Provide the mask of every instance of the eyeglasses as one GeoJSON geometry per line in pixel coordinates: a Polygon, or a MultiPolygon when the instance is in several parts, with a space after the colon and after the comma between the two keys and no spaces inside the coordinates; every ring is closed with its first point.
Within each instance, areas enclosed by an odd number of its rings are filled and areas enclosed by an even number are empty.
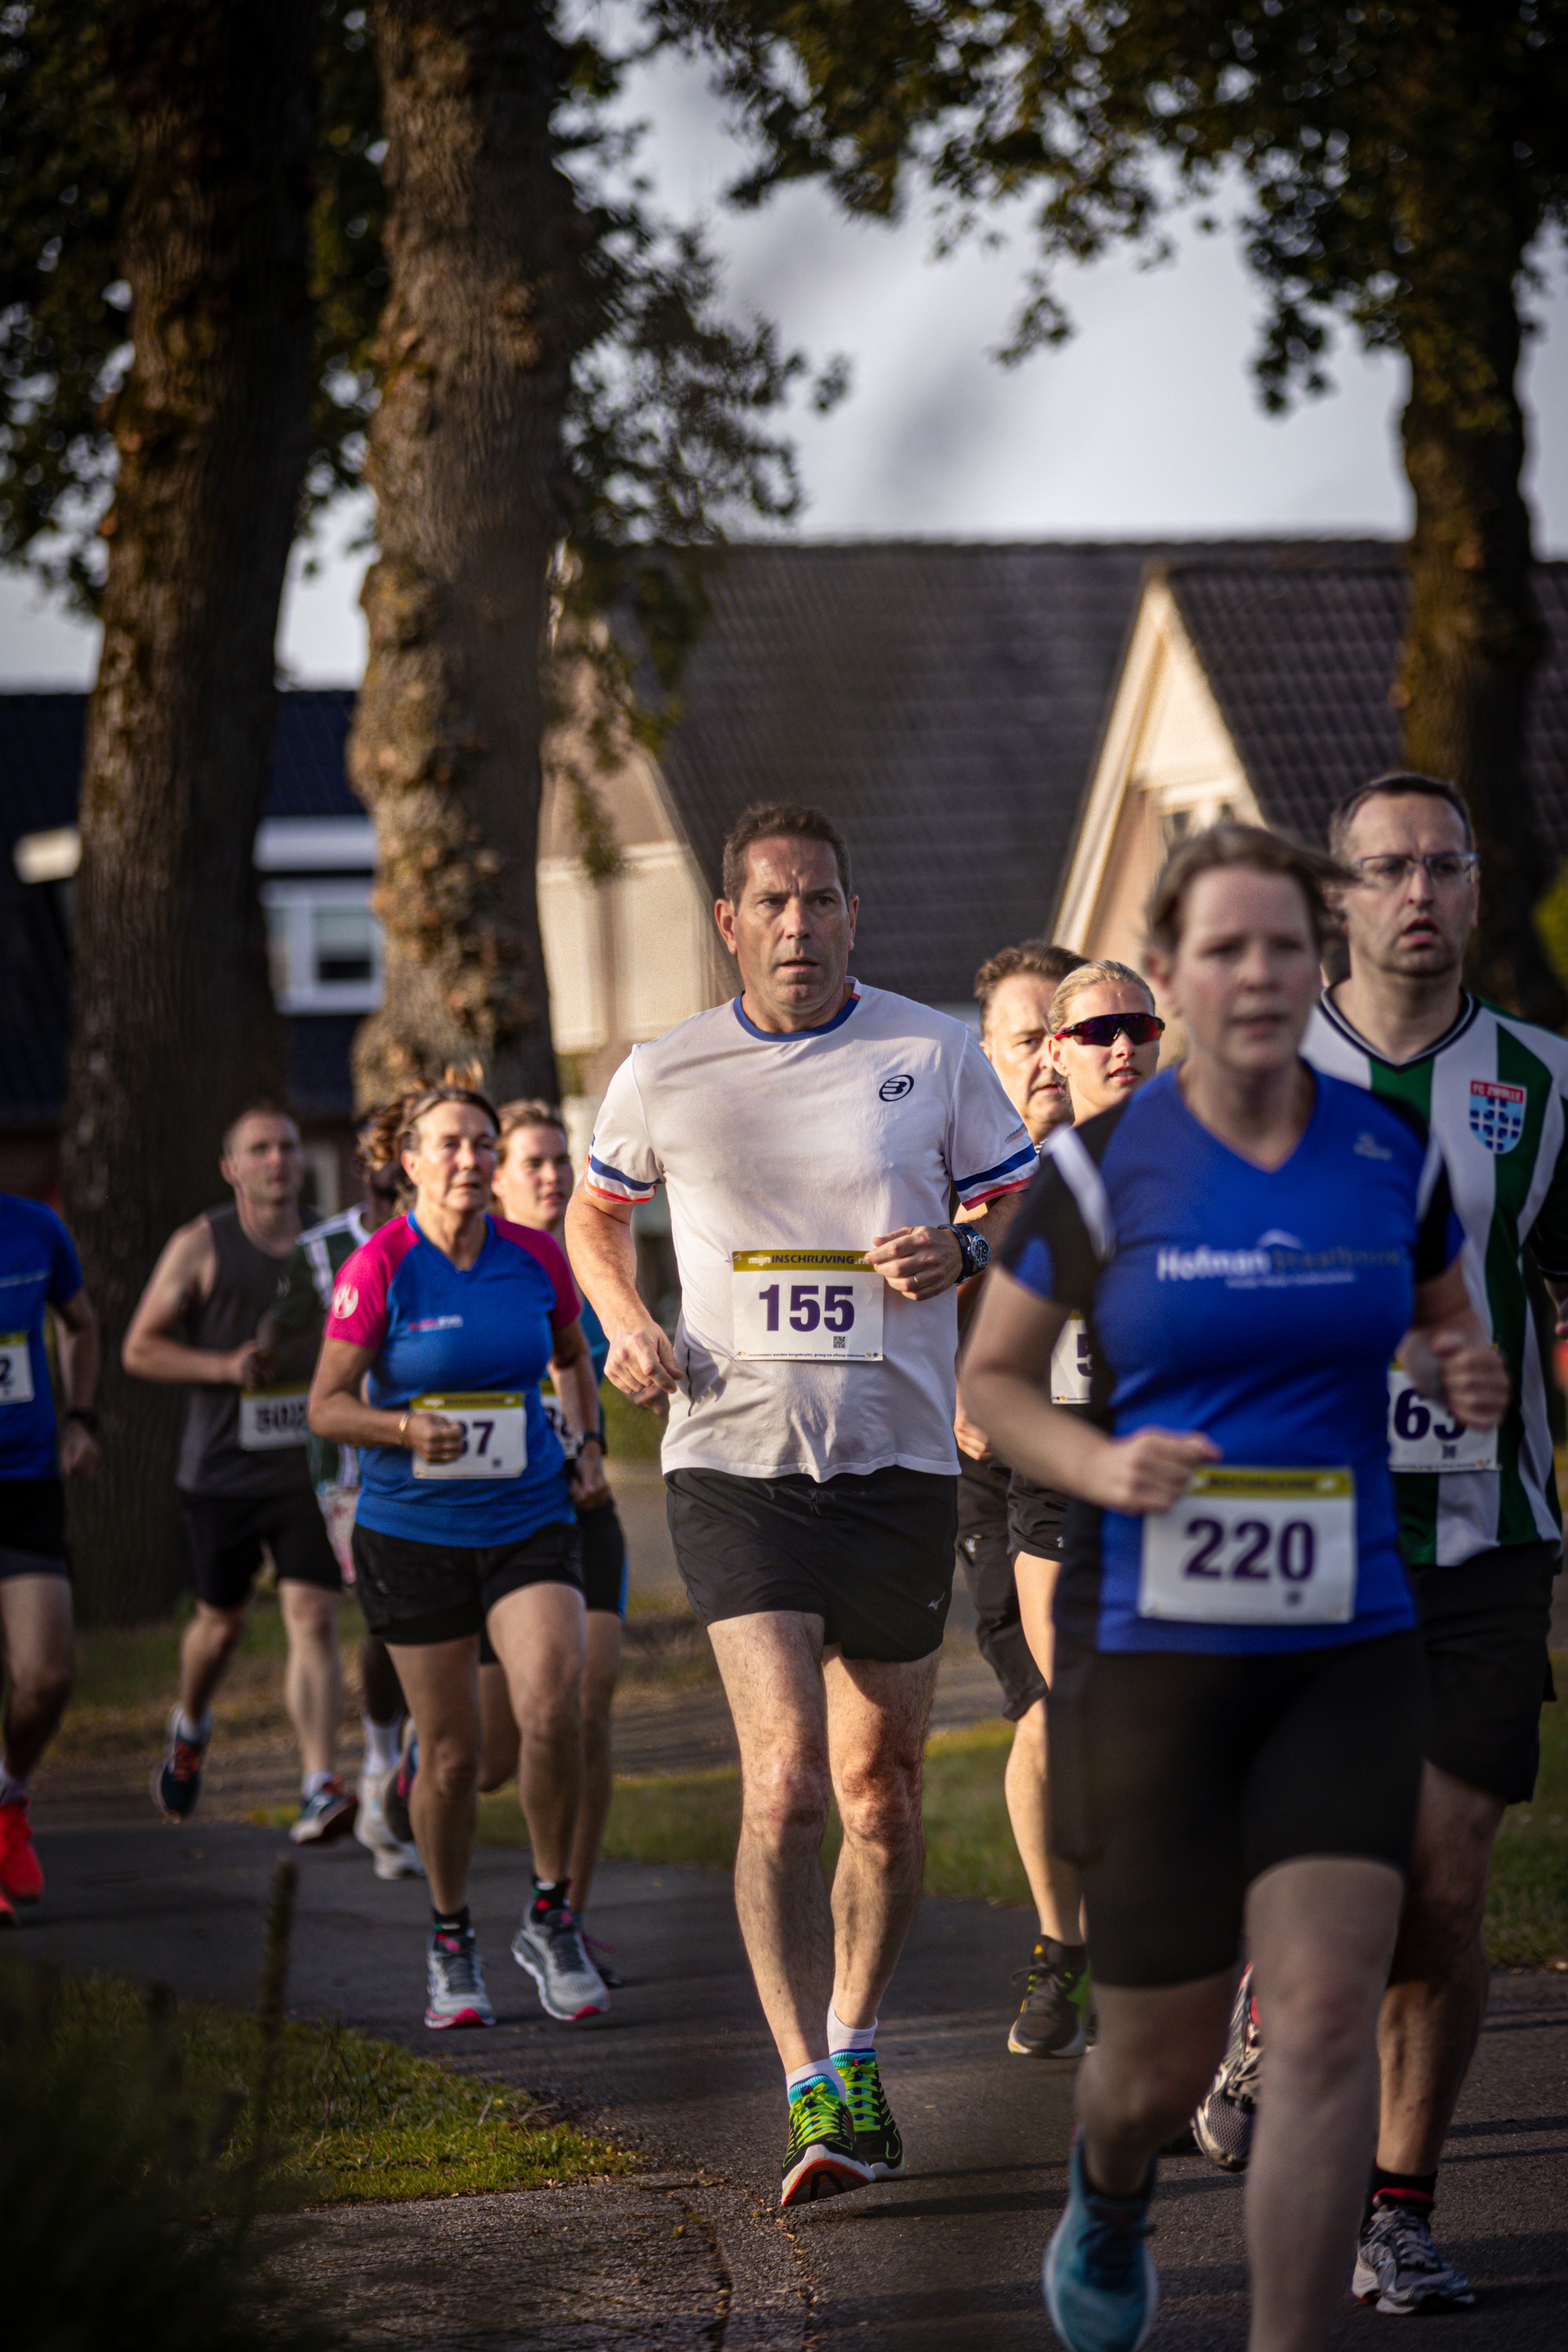
{"type": "Polygon", "coordinates": [[[1405,886],[1416,867],[1424,867],[1433,886],[1452,887],[1474,880],[1479,871],[1479,857],[1474,852],[1440,852],[1423,856],[1409,854],[1386,854],[1366,856],[1352,861],[1352,870],[1363,886],[1382,890],[1405,886]]]}
{"type": "Polygon", "coordinates": [[[1162,1018],[1151,1013],[1134,1013],[1093,1016],[1066,1026],[1053,1034],[1102,1048],[1110,1047],[1119,1034],[1125,1034],[1131,1044],[1139,1046],[1152,1043],[1162,1035],[1165,1024],[1162,1018]]]}

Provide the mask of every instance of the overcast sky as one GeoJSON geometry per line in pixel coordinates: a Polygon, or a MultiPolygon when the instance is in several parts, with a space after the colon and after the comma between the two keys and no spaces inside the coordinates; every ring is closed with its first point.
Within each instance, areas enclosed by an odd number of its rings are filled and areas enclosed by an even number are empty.
{"type": "MultiPolygon", "coordinates": [[[[630,109],[654,124],[645,158],[670,213],[704,215],[727,264],[730,308],[763,311],[818,362],[842,351],[853,365],[852,396],[826,420],[801,409],[792,420],[808,501],[799,529],[809,537],[889,535],[1036,539],[1405,531],[1410,509],[1396,446],[1404,369],[1394,361],[1367,362],[1347,341],[1331,360],[1338,391],[1277,421],[1262,415],[1248,370],[1260,300],[1230,238],[1186,236],[1173,265],[1144,274],[1123,254],[1061,280],[1079,331],[1070,344],[1007,372],[988,355],[1006,333],[1020,277],[1018,255],[964,253],[942,264],[930,260],[930,223],[914,217],[895,231],[845,224],[818,194],[797,189],[757,215],[734,215],[720,201],[737,153],[698,75],[664,66],[640,79],[630,109]]],[[[1551,284],[1522,379],[1532,443],[1526,475],[1540,553],[1568,553],[1568,289],[1560,250],[1545,257],[1551,284]]],[[[328,559],[315,582],[291,577],[280,628],[279,660],[295,683],[353,683],[363,666],[364,635],[356,600],[365,558],[337,552],[363,518],[345,513],[328,532],[328,559]]],[[[96,660],[96,633],[51,608],[16,575],[0,574],[0,684],[89,685],[96,660]]]]}

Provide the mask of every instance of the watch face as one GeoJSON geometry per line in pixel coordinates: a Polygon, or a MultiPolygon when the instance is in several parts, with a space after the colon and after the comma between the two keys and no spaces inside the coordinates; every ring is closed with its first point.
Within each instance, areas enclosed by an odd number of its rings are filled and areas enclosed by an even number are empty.
{"type": "Polygon", "coordinates": [[[974,1233],[972,1236],[972,1244],[976,1270],[983,1268],[989,1263],[992,1255],[989,1242],[981,1234],[974,1233]]]}

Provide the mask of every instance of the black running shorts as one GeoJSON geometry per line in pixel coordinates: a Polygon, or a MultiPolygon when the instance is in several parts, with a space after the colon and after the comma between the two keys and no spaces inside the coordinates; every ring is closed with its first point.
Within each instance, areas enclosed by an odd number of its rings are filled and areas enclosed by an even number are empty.
{"type": "Polygon", "coordinates": [[[1240,1952],[1246,1890],[1276,1864],[1307,1856],[1356,1856],[1406,1869],[1414,1832],[1426,1728],[1426,1683],[1419,1633],[1415,1632],[1278,1655],[1065,1654],[1060,1637],[1049,1715],[1052,1847],[1082,1870],[1092,1970],[1100,1984],[1149,1988],[1189,1982],[1232,1969],[1240,1952]]]}
{"type": "Polygon", "coordinates": [[[1540,1711],[1543,1701],[1556,1698],[1547,1645],[1554,1576],[1562,1555],[1553,1544],[1494,1549],[1456,1568],[1425,1567],[1412,1570],[1411,1579],[1419,1611],[1433,1702],[1426,1753],[1440,1769],[1509,1803],[1528,1801],[1533,1795],[1539,1761],[1540,1711]]]}
{"type": "Polygon", "coordinates": [[[1007,1500],[1007,1538],[1013,1556],[1021,1552],[1045,1560],[1060,1560],[1064,1555],[1063,1534],[1068,1499],[1062,1492],[1040,1486],[1016,1470],[1012,1474],[1007,1500]]]}
{"type": "Polygon", "coordinates": [[[941,1645],[953,1575],[957,1478],[890,1466],[864,1475],[844,1473],[820,1483],[802,1474],[763,1480],[706,1470],[677,1470],[667,1476],[667,1513],[677,1559],[691,1603],[704,1625],[755,1612],[785,1612],[821,1618],[826,1644],[837,1644],[846,1659],[909,1662],[929,1655],[941,1645]]]}
{"type": "MultiPolygon", "coordinates": [[[[613,1501],[605,1506],[577,1511],[577,1525],[582,1542],[582,1569],[585,1609],[590,1612],[614,1613],[624,1620],[626,1606],[627,1560],[624,1531],[613,1501]]],[[[485,1666],[500,1663],[487,1631],[481,1628],[479,1639],[479,1663],[485,1666]]]]}
{"type": "Polygon", "coordinates": [[[977,1463],[963,1455],[957,1498],[957,1551],[975,1607],[977,1644],[1001,1685],[1005,1717],[1016,1721],[1047,1695],[1047,1686],[1025,1638],[1008,1538],[1008,1498],[1010,1473],[1005,1465],[977,1463]]]}
{"type": "Polygon", "coordinates": [[[30,1575],[51,1574],[69,1578],[63,1485],[58,1475],[38,1479],[0,1479],[0,1580],[30,1575]]]}
{"type": "Polygon", "coordinates": [[[357,1519],[352,1535],[356,1591],[369,1631],[392,1646],[424,1646],[482,1634],[489,1610],[508,1594],[538,1583],[562,1583],[582,1591],[581,1544],[575,1521],[551,1522],[521,1538],[490,1547],[461,1547],[426,1543],[370,1529],[357,1519]]]}
{"type": "Polygon", "coordinates": [[[198,1600],[218,1610],[234,1610],[246,1601],[261,1562],[263,1544],[270,1551],[279,1583],[292,1580],[336,1593],[342,1590],[342,1575],[313,1492],[308,1486],[300,1493],[279,1496],[196,1496],[182,1490],[180,1498],[193,1559],[195,1592],[198,1600]]]}

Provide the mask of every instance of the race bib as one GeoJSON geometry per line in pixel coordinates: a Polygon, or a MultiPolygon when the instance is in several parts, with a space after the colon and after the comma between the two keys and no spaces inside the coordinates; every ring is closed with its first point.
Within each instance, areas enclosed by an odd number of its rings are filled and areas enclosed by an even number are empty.
{"type": "Polygon", "coordinates": [[[456,1459],[436,1464],[413,1456],[413,1475],[419,1480],[492,1480],[520,1477],[527,1463],[525,1398],[520,1393],[484,1392],[460,1395],[423,1395],[413,1400],[410,1410],[427,1411],[458,1423],[463,1432],[463,1444],[456,1459]]]}
{"type": "Polygon", "coordinates": [[[241,1391],[239,1404],[239,1441],[242,1450],[254,1453],[302,1446],[309,1434],[307,1416],[308,1388],[301,1387],[241,1391]]]}
{"type": "Polygon", "coordinates": [[[1442,1402],[1426,1398],[1396,1362],[1389,1370],[1389,1462],[1394,1473],[1444,1473],[1495,1470],[1498,1466],[1498,1429],[1468,1429],[1456,1420],[1442,1402]]]}
{"type": "Polygon", "coordinates": [[[560,1442],[568,1465],[575,1464],[580,1454],[584,1440],[579,1437],[570,1429],[565,1417],[563,1407],[550,1380],[546,1378],[541,1381],[541,1401],[545,1418],[560,1442]]]}
{"type": "Polygon", "coordinates": [[[26,1333],[0,1334],[0,1405],[33,1402],[35,1393],[29,1345],[26,1333]]]}
{"type": "Polygon", "coordinates": [[[1079,1316],[1070,1316],[1053,1347],[1050,1369],[1050,1401],[1057,1405],[1087,1405],[1090,1400],[1092,1360],[1086,1319],[1079,1316]]]}
{"type": "Polygon", "coordinates": [[[864,1253],[851,1250],[769,1250],[732,1254],[732,1292],[735,1353],[743,1358],[837,1362],[881,1361],[885,1286],[881,1275],[865,1265],[864,1253]]]}
{"type": "Polygon", "coordinates": [[[1353,1475],[1349,1469],[1249,1469],[1218,1465],[1195,1472],[1187,1495],[1171,1511],[1144,1517],[1139,1612],[1144,1617],[1225,1624],[1285,1625],[1347,1622],[1353,1616],[1356,1568],[1353,1475]]]}

